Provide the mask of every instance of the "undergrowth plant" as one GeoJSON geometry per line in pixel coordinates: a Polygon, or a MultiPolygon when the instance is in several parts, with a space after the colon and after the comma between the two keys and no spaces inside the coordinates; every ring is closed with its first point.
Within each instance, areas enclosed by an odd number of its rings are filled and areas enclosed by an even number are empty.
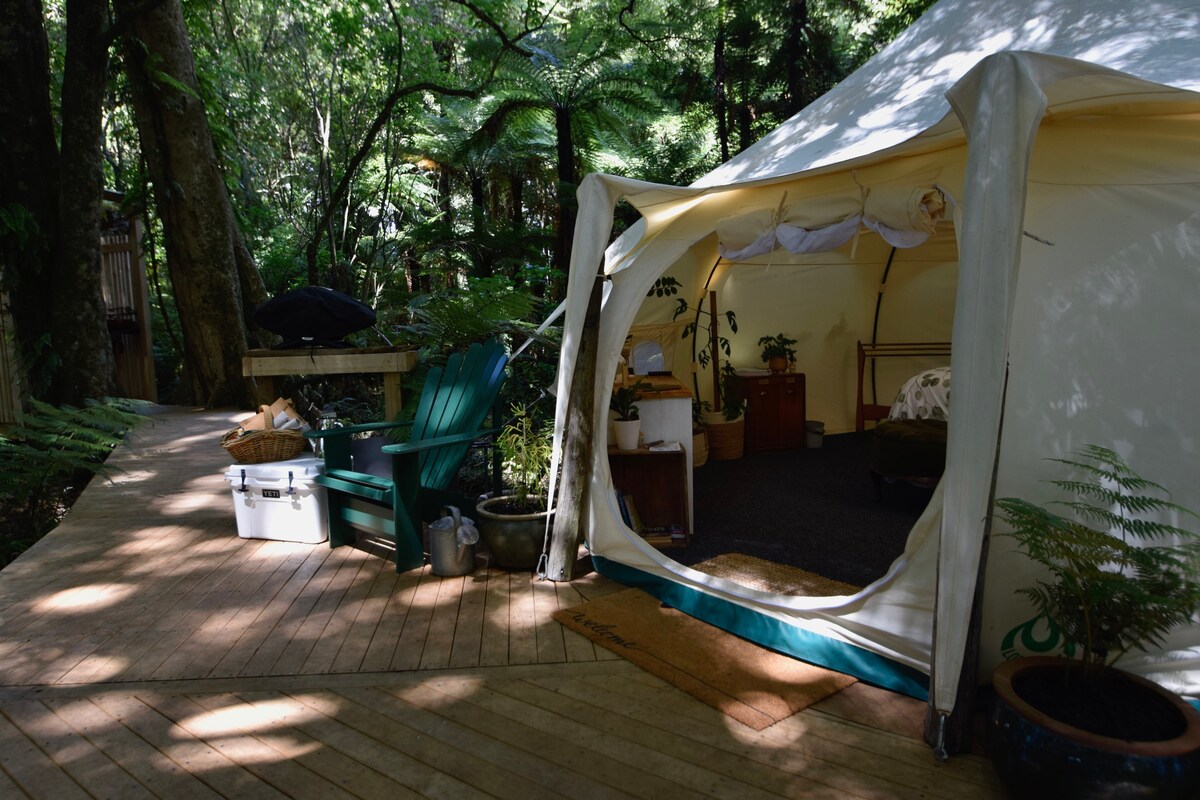
{"type": "Polygon", "coordinates": [[[548,489],[548,479],[553,447],[553,431],[550,425],[540,424],[528,407],[521,405],[514,405],[511,410],[512,416],[497,436],[496,445],[501,454],[505,481],[512,487],[514,504],[532,511],[543,511],[548,489]]]}
{"type": "Polygon", "coordinates": [[[109,474],[104,460],[122,440],[127,432],[146,420],[136,409],[150,404],[143,401],[112,398],[101,401],[91,401],[81,408],[52,406],[32,399],[18,424],[0,429],[0,566],[7,564],[60,522],[74,497],[94,474],[109,474]]]}
{"type": "Polygon", "coordinates": [[[1135,473],[1116,452],[1091,444],[1067,459],[1050,459],[1078,471],[1083,477],[1048,481],[1069,496],[1040,506],[1015,497],[995,500],[996,515],[1012,529],[999,535],[1012,537],[1029,557],[1046,568],[1050,577],[1016,591],[1030,599],[1041,613],[1058,626],[1068,644],[1067,653],[1077,650],[1089,669],[1112,663],[1129,651],[1162,644],[1169,630],[1190,620],[1200,607],[1200,534],[1147,517],[1171,513],[1200,520],[1195,513],[1167,499],[1164,487],[1135,473]]]}

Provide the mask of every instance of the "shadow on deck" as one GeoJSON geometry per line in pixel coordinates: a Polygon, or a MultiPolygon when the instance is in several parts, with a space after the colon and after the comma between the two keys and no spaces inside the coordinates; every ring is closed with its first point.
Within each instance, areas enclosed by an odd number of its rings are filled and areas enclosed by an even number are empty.
{"type": "Polygon", "coordinates": [[[866,687],[849,690],[761,732],[754,732],[556,624],[551,612],[621,588],[594,573],[564,585],[484,567],[465,577],[439,578],[424,569],[397,575],[391,562],[363,550],[238,538],[223,473],[229,464],[218,437],[244,414],[164,409],[114,455],[114,480],[94,480],[63,524],[0,573],[0,796],[7,797],[538,797],[1000,797],[990,765],[974,756],[939,765],[913,733],[925,706],[866,687]]]}

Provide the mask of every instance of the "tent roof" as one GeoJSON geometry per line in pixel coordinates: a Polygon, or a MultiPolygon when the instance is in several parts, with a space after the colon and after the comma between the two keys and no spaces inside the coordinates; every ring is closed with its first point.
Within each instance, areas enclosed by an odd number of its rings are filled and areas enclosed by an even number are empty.
{"type": "Polygon", "coordinates": [[[922,136],[931,138],[960,128],[945,97],[947,91],[985,56],[1002,51],[1029,51],[1075,59],[1164,86],[1200,92],[1200,50],[1193,44],[1200,25],[1200,4],[1183,0],[1071,0],[941,0],[892,43],[836,87],[749,148],[700,179],[693,186],[708,187],[778,178],[867,156],[922,136]]]}

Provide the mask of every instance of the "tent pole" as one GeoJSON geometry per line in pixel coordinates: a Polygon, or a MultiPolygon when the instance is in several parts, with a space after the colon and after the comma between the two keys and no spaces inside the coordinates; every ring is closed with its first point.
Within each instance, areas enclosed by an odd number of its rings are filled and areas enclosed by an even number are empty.
{"type": "MultiPolygon", "coordinates": [[[[879,286],[874,316],[871,340],[872,345],[878,344],[877,334],[882,300],[885,292],[886,284],[897,248],[893,246],[890,251],[883,275],[879,286]]],[[[877,404],[876,369],[877,359],[871,359],[870,365],[871,369],[872,403],[877,404]]]]}
{"type": "Polygon", "coordinates": [[[595,379],[597,363],[602,299],[605,280],[602,265],[593,283],[580,337],[580,344],[567,405],[561,485],[558,494],[550,547],[544,575],[552,581],[569,581],[573,579],[578,556],[579,543],[583,540],[588,512],[590,474],[594,455],[595,379]]]}
{"type": "Polygon", "coordinates": [[[710,351],[712,355],[713,377],[713,411],[721,411],[720,377],[719,360],[719,340],[717,310],[717,300],[715,290],[709,290],[710,321],[710,351]]]}
{"type": "MultiPolygon", "coordinates": [[[[696,312],[693,324],[692,348],[691,361],[694,368],[697,356],[698,326],[703,309],[703,299],[701,298],[696,304],[696,312]]],[[[712,267],[704,285],[704,289],[708,291],[716,270],[721,261],[721,256],[718,256],[712,267]]],[[[695,401],[699,401],[700,393],[698,382],[698,372],[693,368],[692,376],[695,401]]],[[[718,407],[713,410],[719,410],[719,405],[718,407]]]]}
{"type": "MultiPolygon", "coordinates": [[[[934,749],[936,758],[944,760],[950,756],[970,751],[973,743],[979,661],[981,640],[986,568],[988,558],[992,518],[990,514],[985,519],[971,612],[954,706],[950,714],[943,717],[935,707],[932,689],[935,676],[932,661],[930,680],[931,689],[924,727],[924,740],[934,749]]],[[[1008,375],[1006,370],[1000,408],[1000,423],[997,433],[987,508],[992,509],[995,500],[996,484],[1007,392],[1008,375]]],[[[937,621],[935,615],[933,641],[935,653],[937,646],[937,621]]]]}
{"type": "MultiPolygon", "coordinates": [[[[971,751],[974,737],[978,670],[981,638],[984,580],[988,551],[989,523],[985,525],[984,542],[981,553],[963,661],[953,711],[943,719],[934,704],[931,691],[924,724],[924,741],[932,747],[938,759],[945,760],[950,756],[971,751]]],[[[937,622],[935,618],[934,625],[935,647],[937,622]]],[[[931,686],[934,677],[931,669],[931,686]]]]}

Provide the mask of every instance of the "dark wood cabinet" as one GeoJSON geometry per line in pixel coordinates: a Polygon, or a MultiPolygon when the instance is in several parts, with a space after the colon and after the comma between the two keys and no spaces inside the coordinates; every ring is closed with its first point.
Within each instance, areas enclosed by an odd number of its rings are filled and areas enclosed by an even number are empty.
{"type": "Polygon", "coordinates": [[[645,528],[642,535],[656,547],[685,546],[690,535],[688,514],[687,460],[685,451],[652,451],[644,448],[625,452],[611,447],[608,453],[614,488],[633,499],[637,514],[645,528]]]}
{"type": "Polygon", "coordinates": [[[745,448],[748,452],[777,449],[801,448],[806,446],[806,404],[805,375],[801,373],[782,373],[778,374],[755,376],[741,376],[742,388],[746,399],[745,448]]]}

